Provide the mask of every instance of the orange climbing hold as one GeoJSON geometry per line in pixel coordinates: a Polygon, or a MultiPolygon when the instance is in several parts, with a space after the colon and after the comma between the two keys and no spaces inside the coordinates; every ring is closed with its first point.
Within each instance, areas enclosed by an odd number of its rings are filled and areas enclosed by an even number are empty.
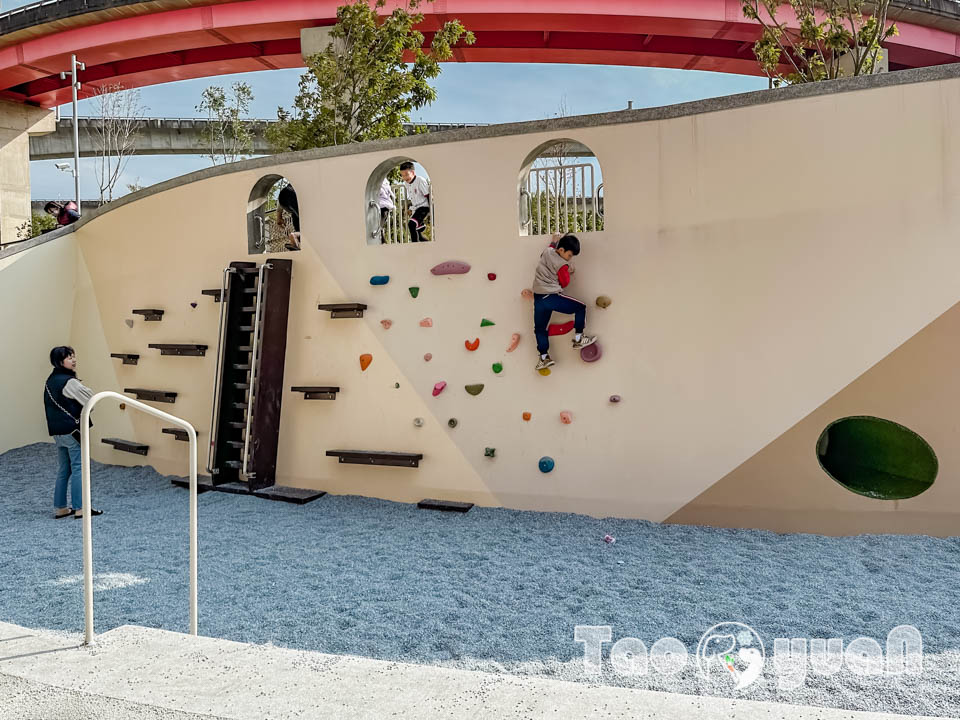
{"type": "Polygon", "coordinates": [[[532,416],[530,412],[522,412],[522,417],[524,421],[530,421],[532,416]]]}
{"type": "Polygon", "coordinates": [[[362,354],[360,357],[360,363],[361,371],[365,371],[368,368],[372,361],[372,354],[362,354]]]}
{"type": "Polygon", "coordinates": [[[478,349],[480,342],[479,338],[477,338],[473,341],[465,341],[465,346],[468,351],[474,351],[478,349]]]}
{"type": "Polygon", "coordinates": [[[574,329],[575,321],[568,321],[568,322],[557,324],[549,324],[548,331],[549,336],[556,336],[568,334],[574,329]]]}
{"type": "Polygon", "coordinates": [[[522,290],[521,295],[524,299],[531,300],[533,299],[534,295],[534,294],[531,289],[526,289],[522,290]]]}

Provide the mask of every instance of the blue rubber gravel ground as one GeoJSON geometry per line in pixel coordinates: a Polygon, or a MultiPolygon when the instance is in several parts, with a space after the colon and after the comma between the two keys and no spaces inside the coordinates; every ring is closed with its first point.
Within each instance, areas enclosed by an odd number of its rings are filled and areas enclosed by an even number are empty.
{"type": "MultiPolygon", "coordinates": [[[[583,673],[582,646],[572,640],[575,625],[610,625],[614,640],[632,635],[650,645],[660,637],[678,637],[692,653],[688,668],[677,675],[619,675],[606,663],[600,682],[623,686],[948,717],[960,714],[960,540],[917,536],[864,536],[841,538],[715,529],[573,515],[475,508],[466,515],[418,510],[416,506],[350,496],[328,496],[304,506],[213,492],[200,495],[200,631],[203,635],[333,653],[597,682],[583,673]],[[770,661],[761,680],[742,693],[704,684],[691,661],[700,638],[715,622],[745,622],[759,633],[770,653],[775,637],[845,638],[871,637],[883,644],[890,628],[911,623],[924,635],[924,671],[921,676],[867,678],[844,671],[832,677],[811,676],[799,690],[778,691],[770,661]],[[607,532],[617,538],[615,545],[602,542],[607,532]]],[[[94,519],[97,632],[129,623],[184,632],[187,628],[187,493],[151,469],[93,465],[94,505],[106,513],[94,519]]],[[[51,519],[56,452],[52,445],[36,444],[0,454],[0,619],[28,627],[77,632],[82,630],[81,521],[51,519]]]]}

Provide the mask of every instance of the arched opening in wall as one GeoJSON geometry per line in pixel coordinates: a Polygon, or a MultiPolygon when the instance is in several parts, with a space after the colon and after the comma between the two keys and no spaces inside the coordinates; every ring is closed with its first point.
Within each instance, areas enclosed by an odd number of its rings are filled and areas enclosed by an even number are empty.
{"type": "Polygon", "coordinates": [[[521,235],[543,235],[603,231],[604,223],[603,179],[599,161],[589,147],[573,139],[561,138],[542,144],[529,154],[522,164],[519,179],[519,226],[521,235]]]}
{"type": "Polygon", "coordinates": [[[369,178],[365,192],[366,224],[367,243],[373,245],[436,241],[434,197],[430,178],[425,168],[414,160],[406,157],[397,157],[386,161],[377,166],[369,178]]]}
{"type": "Polygon", "coordinates": [[[912,498],[929,489],[933,484],[938,472],[938,460],[931,446],[917,433],[894,422],[876,417],[859,416],[842,418],[828,425],[818,439],[816,451],[821,466],[827,474],[848,490],[872,498],[891,500],[912,498]]]}
{"type": "Polygon", "coordinates": [[[260,179],[254,186],[249,196],[247,210],[248,250],[250,254],[283,252],[300,250],[300,220],[299,205],[296,192],[287,179],[278,175],[267,175],[260,179]]]}

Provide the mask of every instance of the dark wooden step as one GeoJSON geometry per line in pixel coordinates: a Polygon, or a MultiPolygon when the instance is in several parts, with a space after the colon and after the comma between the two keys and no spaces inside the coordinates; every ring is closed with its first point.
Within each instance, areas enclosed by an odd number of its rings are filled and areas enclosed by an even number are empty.
{"type": "Polygon", "coordinates": [[[418,502],[417,507],[421,509],[425,509],[441,511],[465,513],[469,511],[475,505],[472,503],[451,501],[447,501],[438,499],[425,499],[418,502]]]}
{"type": "Polygon", "coordinates": [[[297,386],[291,388],[291,392],[304,393],[304,399],[310,400],[313,399],[332,400],[336,399],[336,394],[340,392],[340,388],[336,386],[297,386]]]}
{"type": "Polygon", "coordinates": [[[251,325],[249,326],[239,326],[238,329],[239,331],[252,333],[254,331],[254,327],[251,325]]]}
{"type": "Polygon", "coordinates": [[[325,495],[326,491],[319,491],[283,486],[274,485],[252,492],[256,497],[293,503],[296,504],[305,504],[325,495]]]}
{"type": "Polygon", "coordinates": [[[201,294],[213,297],[215,302],[221,302],[221,289],[205,289],[201,291],[201,294]]]}
{"type": "Polygon", "coordinates": [[[247,307],[243,307],[241,308],[241,312],[247,312],[252,313],[256,311],[256,307],[254,306],[249,306],[247,307]]]}
{"type": "Polygon", "coordinates": [[[228,422],[227,425],[233,428],[240,429],[245,429],[247,423],[243,422],[228,422]]]}
{"type": "Polygon", "coordinates": [[[176,440],[183,441],[189,441],[188,433],[185,429],[173,427],[166,427],[162,428],[161,432],[165,434],[169,434],[174,436],[176,440]]]}
{"type": "Polygon", "coordinates": [[[157,402],[170,403],[174,403],[178,393],[173,391],[165,391],[136,388],[125,388],[124,392],[136,395],[137,399],[157,402]]]}
{"type": "Polygon", "coordinates": [[[250,494],[250,490],[247,484],[243,482],[230,482],[228,483],[218,484],[213,486],[213,491],[235,494],[250,494]]]}
{"type": "Polygon", "coordinates": [[[244,446],[244,442],[242,441],[228,440],[230,441],[226,441],[226,444],[232,447],[239,448],[243,448],[244,446]]]}
{"type": "Polygon", "coordinates": [[[232,405],[234,408],[241,409],[245,409],[249,406],[247,402],[233,402],[232,405]]]}
{"type": "Polygon", "coordinates": [[[246,346],[238,346],[237,349],[238,351],[247,353],[252,352],[253,347],[248,345],[246,346]]]}
{"type": "Polygon", "coordinates": [[[165,311],[161,309],[133,309],[131,313],[142,315],[145,321],[161,321],[165,311]]]}
{"type": "Polygon", "coordinates": [[[222,463],[227,467],[238,469],[242,469],[242,462],[237,460],[227,460],[222,463]]]}
{"type": "Polygon", "coordinates": [[[110,353],[110,357],[114,358],[118,358],[122,360],[122,364],[127,365],[137,365],[140,355],[136,354],[110,353]]]}
{"type": "Polygon", "coordinates": [[[361,318],[368,305],[357,303],[335,303],[333,304],[318,304],[318,310],[330,311],[332,319],[345,318],[361,318]]]}
{"type": "Polygon", "coordinates": [[[327,450],[326,456],[339,458],[339,463],[404,467],[419,467],[419,461],[423,459],[423,455],[419,453],[412,453],[381,451],[355,450],[327,450]]]}
{"type": "Polygon", "coordinates": [[[103,438],[101,442],[112,446],[117,450],[145,456],[148,454],[149,445],[117,438],[103,438]]]}
{"type": "Polygon", "coordinates": [[[257,287],[253,287],[251,288],[244,288],[243,291],[244,294],[256,294],[257,292],[257,287]]]}
{"type": "MultiPolygon", "coordinates": [[[[198,494],[213,490],[215,486],[212,480],[209,476],[198,476],[197,481],[197,490],[198,494]]],[[[173,478],[170,483],[179,488],[189,489],[189,478],[173,478]]]]}
{"type": "Polygon", "coordinates": [[[249,388],[249,383],[233,383],[233,387],[237,389],[242,389],[244,390],[249,388]]]}
{"type": "Polygon", "coordinates": [[[147,348],[154,349],[159,349],[162,355],[187,356],[204,356],[208,346],[204,344],[162,344],[150,343],[147,348]]]}
{"type": "Polygon", "coordinates": [[[247,371],[251,369],[251,366],[248,364],[233,364],[231,369],[238,370],[242,370],[247,371]]]}

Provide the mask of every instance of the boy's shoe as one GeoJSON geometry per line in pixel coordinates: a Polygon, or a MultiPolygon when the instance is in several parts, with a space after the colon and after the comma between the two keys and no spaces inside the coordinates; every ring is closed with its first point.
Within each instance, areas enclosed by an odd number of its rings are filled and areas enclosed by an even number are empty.
{"type": "Polygon", "coordinates": [[[539,371],[540,370],[548,368],[555,365],[555,361],[552,360],[548,354],[546,357],[540,359],[535,369],[539,371]]]}
{"type": "Polygon", "coordinates": [[[582,349],[595,343],[598,337],[594,336],[590,336],[583,334],[579,341],[575,339],[573,340],[572,345],[573,349],[578,350],[582,349]]]}

